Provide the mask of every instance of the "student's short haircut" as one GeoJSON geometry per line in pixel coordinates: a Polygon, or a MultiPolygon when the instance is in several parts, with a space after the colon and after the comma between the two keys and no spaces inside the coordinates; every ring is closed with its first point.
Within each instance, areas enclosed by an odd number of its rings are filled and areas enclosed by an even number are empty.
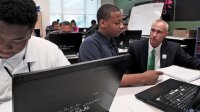
{"type": "Polygon", "coordinates": [[[27,26],[31,29],[34,28],[35,25],[37,20],[37,10],[35,2],[32,0],[0,0],[0,21],[2,21],[8,24],[12,24],[19,25],[27,26]]]}
{"type": "Polygon", "coordinates": [[[69,26],[71,26],[71,23],[67,21],[63,21],[65,22],[61,22],[60,25],[69,26]]]}
{"type": "Polygon", "coordinates": [[[92,24],[96,24],[96,20],[92,20],[91,23],[92,24]]]}
{"type": "Polygon", "coordinates": [[[121,10],[117,7],[113,5],[109,4],[104,4],[106,5],[102,5],[98,10],[97,13],[97,18],[98,24],[101,19],[107,20],[106,19],[110,18],[111,14],[111,12],[117,12],[121,10]]]}
{"type": "Polygon", "coordinates": [[[53,21],[52,24],[52,26],[54,26],[60,23],[57,21],[53,21]]]}

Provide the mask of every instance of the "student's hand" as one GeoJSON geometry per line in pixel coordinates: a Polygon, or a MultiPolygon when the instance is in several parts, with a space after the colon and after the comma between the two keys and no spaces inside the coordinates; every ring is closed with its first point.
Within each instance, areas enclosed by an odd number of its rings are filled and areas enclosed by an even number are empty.
{"type": "Polygon", "coordinates": [[[159,71],[149,70],[147,71],[143,73],[142,72],[143,78],[143,83],[148,85],[153,84],[155,84],[157,81],[159,77],[159,75],[162,75],[163,73],[159,71]]]}

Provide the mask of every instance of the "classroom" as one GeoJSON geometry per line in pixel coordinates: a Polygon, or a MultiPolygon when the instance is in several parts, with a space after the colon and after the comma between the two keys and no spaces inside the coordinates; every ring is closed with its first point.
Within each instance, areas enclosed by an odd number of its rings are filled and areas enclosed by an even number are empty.
{"type": "Polygon", "coordinates": [[[200,10],[200,2],[196,0],[70,0],[1,0],[0,3],[0,103],[0,112],[200,112],[200,106],[200,15],[198,11],[200,10]]]}

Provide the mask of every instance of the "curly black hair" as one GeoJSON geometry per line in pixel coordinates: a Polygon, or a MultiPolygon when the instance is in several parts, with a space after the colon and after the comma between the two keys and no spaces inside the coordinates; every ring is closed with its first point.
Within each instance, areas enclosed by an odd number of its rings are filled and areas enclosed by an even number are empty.
{"type": "Polygon", "coordinates": [[[9,24],[22,25],[27,26],[31,29],[34,28],[35,24],[37,20],[37,10],[35,2],[32,0],[0,0],[0,21],[2,21],[9,24]]]}
{"type": "Polygon", "coordinates": [[[98,24],[101,19],[107,20],[106,19],[110,18],[111,14],[111,12],[117,12],[121,10],[117,7],[111,4],[106,4],[102,5],[98,10],[97,13],[97,18],[98,24]]]}

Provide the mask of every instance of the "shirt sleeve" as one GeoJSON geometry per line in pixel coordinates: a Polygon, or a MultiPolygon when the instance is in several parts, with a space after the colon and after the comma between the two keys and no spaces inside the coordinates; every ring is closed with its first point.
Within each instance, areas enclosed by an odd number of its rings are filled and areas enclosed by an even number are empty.
{"type": "Polygon", "coordinates": [[[57,48],[52,49],[51,54],[50,54],[52,59],[50,60],[52,60],[52,64],[54,67],[58,67],[63,66],[70,65],[70,63],[61,50],[56,46],[55,47],[57,48]]]}
{"type": "Polygon", "coordinates": [[[101,48],[98,44],[98,43],[93,42],[95,41],[84,41],[81,46],[79,50],[79,62],[89,61],[98,59],[102,58],[101,48]]]}

